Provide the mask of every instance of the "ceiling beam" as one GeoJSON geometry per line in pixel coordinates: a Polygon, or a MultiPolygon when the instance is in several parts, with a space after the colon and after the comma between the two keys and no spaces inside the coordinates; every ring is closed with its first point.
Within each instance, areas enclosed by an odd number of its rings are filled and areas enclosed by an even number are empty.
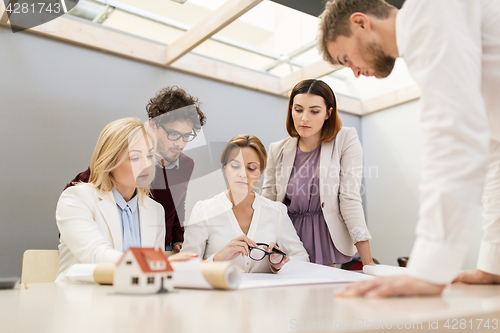
{"type": "MultiPolygon", "coordinates": [[[[148,63],[181,71],[187,73],[267,93],[278,95],[279,78],[270,74],[263,73],[193,54],[186,55],[173,65],[165,66],[165,46],[160,44],[113,30],[81,19],[68,16],[63,16],[56,19],[27,30],[29,32],[88,47],[148,63]]],[[[7,22],[4,26],[10,26],[7,22]]]]}
{"type": "MultiPolygon", "coordinates": [[[[68,42],[115,54],[153,64],[160,65],[164,62],[164,51],[165,47],[163,45],[112,30],[91,22],[81,19],[72,17],[67,14],[56,19],[26,30],[25,31],[68,42]]],[[[2,24],[11,27],[7,22],[2,24]]]]}
{"type": "Polygon", "coordinates": [[[401,88],[397,90],[369,99],[361,102],[362,106],[362,115],[365,115],[407,102],[420,98],[421,92],[419,86],[415,82],[415,84],[401,88]]]}
{"type": "Polygon", "coordinates": [[[254,7],[264,0],[229,0],[216,10],[209,15],[203,20],[197,24],[178,39],[169,45],[166,49],[166,60],[165,65],[170,65],[224,28],[240,17],[254,7]]]}
{"type": "Polygon", "coordinates": [[[199,76],[205,77],[219,81],[244,87],[248,89],[255,90],[275,95],[279,95],[278,89],[280,81],[278,77],[262,72],[255,71],[242,67],[215,60],[191,53],[186,55],[168,67],[199,76]]]}
{"type": "Polygon", "coordinates": [[[339,94],[335,94],[336,101],[337,103],[337,107],[338,111],[346,112],[347,113],[356,115],[361,116],[363,115],[363,111],[362,104],[360,100],[355,98],[339,94]]]}
{"type": "Polygon", "coordinates": [[[4,1],[0,1],[0,24],[6,24],[8,21],[8,13],[7,13],[4,1]]]}
{"type": "Polygon", "coordinates": [[[304,67],[282,78],[280,83],[281,87],[280,89],[282,94],[289,92],[297,83],[305,79],[316,79],[329,74],[344,67],[345,66],[339,65],[332,65],[323,60],[320,60],[310,65],[305,67],[304,67]]]}

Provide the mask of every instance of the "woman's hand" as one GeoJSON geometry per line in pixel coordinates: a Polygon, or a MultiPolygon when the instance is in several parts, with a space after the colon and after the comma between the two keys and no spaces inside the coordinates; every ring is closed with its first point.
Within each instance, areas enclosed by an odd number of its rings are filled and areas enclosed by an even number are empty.
{"type": "Polygon", "coordinates": [[[252,240],[248,238],[245,234],[243,234],[231,240],[221,251],[214,255],[213,261],[226,261],[231,260],[239,256],[239,255],[244,256],[248,256],[249,252],[249,246],[258,247],[256,243],[252,240]]]}
{"type": "Polygon", "coordinates": [[[173,252],[175,253],[179,253],[181,251],[182,247],[182,243],[177,244],[173,245],[173,252]]]}
{"type": "Polygon", "coordinates": [[[168,259],[170,262],[187,261],[198,257],[198,255],[194,253],[188,252],[184,252],[186,253],[180,253],[174,254],[168,257],[168,259]]]}
{"type": "MultiPolygon", "coordinates": [[[[279,264],[272,264],[270,261],[270,256],[267,257],[269,263],[275,270],[279,271],[284,265],[285,264],[290,261],[290,258],[287,256],[284,257],[283,261],[279,264]]],[[[272,252],[274,248],[275,248],[283,252],[283,250],[278,247],[274,242],[269,243],[269,247],[265,247],[264,245],[264,250],[266,250],[268,252],[272,252]]]]}
{"type": "Polygon", "coordinates": [[[451,282],[453,283],[457,283],[478,284],[500,284],[500,275],[491,274],[477,269],[472,270],[468,270],[461,273],[451,282]]]}
{"type": "Polygon", "coordinates": [[[355,243],[355,245],[357,249],[363,264],[364,265],[375,265],[374,261],[373,261],[368,240],[364,241],[362,241],[355,243]]]}

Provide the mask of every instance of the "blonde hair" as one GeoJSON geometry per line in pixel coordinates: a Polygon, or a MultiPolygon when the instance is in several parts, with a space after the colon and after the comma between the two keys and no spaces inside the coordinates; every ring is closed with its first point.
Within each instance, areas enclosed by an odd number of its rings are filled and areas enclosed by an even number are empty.
{"type": "Polygon", "coordinates": [[[226,166],[228,164],[229,156],[232,150],[237,147],[242,148],[251,148],[256,151],[260,161],[260,170],[262,174],[266,168],[267,156],[266,149],[260,140],[256,136],[252,135],[245,134],[241,134],[234,137],[230,140],[224,149],[221,156],[221,160],[222,166],[226,166]]]}
{"type": "MultiPolygon", "coordinates": [[[[112,122],[105,127],[101,133],[93,153],[90,165],[90,174],[89,183],[93,185],[98,189],[105,192],[113,191],[116,187],[117,183],[112,173],[120,164],[125,162],[128,153],[129,145],[135,144],[139,139],[143,138],[147,135],[151,141],[154,149],[156,149],[157,141],[156,137],[153,131],[137,118],[124,118],[112,122]],[[123,157],[119,158],[123,153],[123,157]]],[[[150,196],[150,189],[145,187],[138,187],[141,204],[144,196],[150,196]]],[[[149,183],[154,179],[154,169],[150,176],[149,183]]]]}

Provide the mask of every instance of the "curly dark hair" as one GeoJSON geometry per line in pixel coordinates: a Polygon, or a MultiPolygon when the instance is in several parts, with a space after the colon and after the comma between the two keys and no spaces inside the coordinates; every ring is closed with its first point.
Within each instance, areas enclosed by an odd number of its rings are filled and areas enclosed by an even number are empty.
{"type": "Polygon", "coordinates": [[[176,86],[167,87],[157,92],[155,96],[151,98],[146,108],[149,118],[153,119],[156,124],[173,122],[179,120],[189,120],[193,125],[195,130],[199,131],[206,122],[206,117],[200,108],[200,104],[197,98],[190,95],[184,90],[176,86]],[[179,109],[190,105],[194,105],[194,108],[189,108],[187,112],[168,112],[179,109]]]}

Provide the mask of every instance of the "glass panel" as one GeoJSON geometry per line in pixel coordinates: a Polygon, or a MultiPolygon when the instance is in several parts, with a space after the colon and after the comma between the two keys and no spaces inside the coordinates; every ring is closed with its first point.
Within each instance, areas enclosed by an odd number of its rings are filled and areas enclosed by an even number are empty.
{"type": "Polygon", "coordinates": [[[287,63],[282,63],[284,64],[279,65],[268,72],[270,73],[280,77],[286,76],[290,74],[294,71],[296,71],[303,67],[300,67],[291,65],[287,63]]]}
{"type": "Polygon", "coordinates": [[[132,14],[117,9],[113,13],[103,24],[104,26],[119,30],[127,33],[165,44],[169,44],[173,42],[184,34],[184,31],[157,22],[142,18],[132,14]]]}
{"type": "Polygon", "coordinates": [[[237,20],[219,32],[210,42],[206,42],[193,50],[193,52],[206,56],[252,69],[266,71],[276,75],[283,76],[291,73],[288,61],[282,69],[274,70],[275,67],[280,66],[283,60],[289,61],[292,56],[292,65],[294,65],[297,50],[305,49],[301,59],[302,63],[292,68],[297,69],[314,62],[320,59],[315,48],[315,39],[317,34],[318,18],[270,1],[264,1],[245,14],[237,20]],[[311,44],[314,46],[313,51],[309,53],[311,44]]]}
{"type": "Polygon", "coordinates": [[[174,0],[80,0],[79,4],[69,14],[96,22],[108,27],[131,34],[167,44],[171,43],[182,36],[189,29],[201,21],[219,7],[224,4],[227,0],[220,0],[188,1],[182,4],[174,0]]]}
{"type": "Polygon", "coordinates": [[[148,12],[155,15],[174,20],[187,25],[191,26],[195,25],[227,1],[228,0],[215,0],[193,1],[188,1],[182,4],[175,1],[167,0],[121,0],[117,1],[103,0],[93,0],[102,3],[107,3],[111,5],[115,4],[117,8],[120,8],[119,4],[136,8],[136,9],[148,12]]]}

